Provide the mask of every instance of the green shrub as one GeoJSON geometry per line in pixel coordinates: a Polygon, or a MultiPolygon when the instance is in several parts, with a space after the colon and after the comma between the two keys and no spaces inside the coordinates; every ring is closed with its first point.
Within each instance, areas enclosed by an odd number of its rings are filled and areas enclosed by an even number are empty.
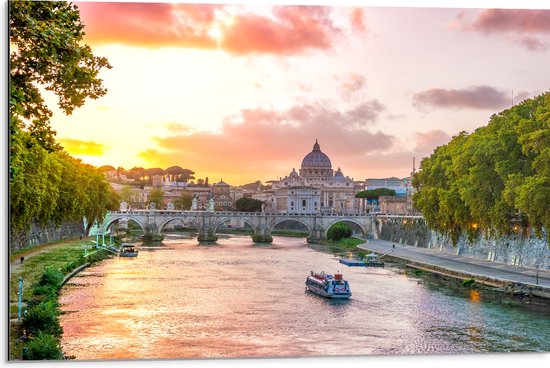
{"type": "Polygon", "coordinates": [[[462,283],[463,286],[472,286],[475,282],[475,280],[471,278],[469,279],[463,280],[462,283]]]}
{"type": "Polygon", "coordinates": [[[58,269],[53,267],[50,267],[46,268],[39,282],[40,287],[41,286],[51,286],[55,288],[59,288],[63,280],[64,276],[63,272],[62,272],[58,269]]]}
{"type": "Polygon", "coordinates": [[[331,226],[327,233],[327,238],[334,241],[338,241],[343,238],[348,238],[352,236],[353,231],[350,226],[345,223],[340,222],[342,223],[333,224],[335,225],[331,226]]]}
{"type": "Polygon", "coordinates": [[[419,276],[423,274],[424,272],[423,270],[419,269],[413,269],[412,272],[415,276],[419,276]]]}
{"type": "Polygon", "coordinates": [[[59,323],[57,305],[56,301],[46,301],[35,306],[28,308],[22,320],[22,327],[32,336],[36,336],[41,332],[42,332],[56,336],[61,336],[62,332],[62,328],[59,323]]]}
{"type": "Polygon", "coordinates": [[[45,333],[41,332],[26,345],[26,349],[24,349],[23,358],[25,360],[59,360],[63,359],[63,353],[58,340],[55,336],[45,333]]]}

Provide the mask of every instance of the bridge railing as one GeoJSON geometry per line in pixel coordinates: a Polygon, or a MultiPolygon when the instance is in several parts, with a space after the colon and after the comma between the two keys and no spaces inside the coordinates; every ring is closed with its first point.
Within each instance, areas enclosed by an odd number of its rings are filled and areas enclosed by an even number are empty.
{"type": "Polygon", "coordinates": [[[246,216],[250,217],[269,216],[296,217],[306,216],[329,217],[364,217],[381,216],[376,213],[332,213],[328,214],[324,213],[299,213],[277,212],[249,212],[227,211],[215,211],[211,212],[207,211],[177,210],[158,210],[138,209],[136,210],[110,211],[110,215],[144,215],[152,213],[159,215],[175,215],[179,214],[192,215],[203,215],[208,214],[216,216],[246,216]]]}

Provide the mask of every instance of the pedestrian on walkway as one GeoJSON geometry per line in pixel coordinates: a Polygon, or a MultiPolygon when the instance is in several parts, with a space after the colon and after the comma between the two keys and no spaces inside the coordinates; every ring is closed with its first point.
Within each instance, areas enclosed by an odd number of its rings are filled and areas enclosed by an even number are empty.
{"type": "Polygon", "coordinates": [[[393,244],[393,249],[395,249],[395,244],[393,244]]]}
{"type": "Polygon", "coordinates": [[[20,258],[20,263],[23,263],[24,262],[24,258],[22,255],[20,258]]]}

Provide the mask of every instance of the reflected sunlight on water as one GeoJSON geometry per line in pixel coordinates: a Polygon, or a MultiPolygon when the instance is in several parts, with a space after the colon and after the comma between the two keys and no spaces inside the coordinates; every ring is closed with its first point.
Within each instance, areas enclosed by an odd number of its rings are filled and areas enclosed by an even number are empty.
{"type": "Polygon", "coordinates": [[[493,303],[482,303],[479,291],[473,289],[467,297],[429,288],[415,277],[407,276],[396,266],[381,268],[348,267],[341,265],[333,255],[321,252],[307,245],[304,239],[275,237],[272,246],[257,246],[246,236],[222,236],[215,245],[201,246],[193,239],[173,239],[165,241],[162,246],[140,246],[138,258],[113,258],[82,272],[64,287],[60,300],[62,307],[63,347],[67,354],[83,359],[188,358],[213,357],[254,357],[338,355],[452,353],[503,351],[550,351],[550,317],[493,303]],[[333,273],[341,269],[350,283],[353,294],[351,300],[328,300],[304,291],[304,280],[311,270],[333,273]]]}

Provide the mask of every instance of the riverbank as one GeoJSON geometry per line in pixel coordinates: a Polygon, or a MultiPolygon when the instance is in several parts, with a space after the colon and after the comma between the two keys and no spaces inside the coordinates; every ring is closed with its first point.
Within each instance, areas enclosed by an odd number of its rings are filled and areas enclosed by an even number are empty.
{"type": "Polygon", "coordinates": [[[56,333],[62,331],[54,324],[58,323],[57,293],[70,276],[74,275],[76,270],[108,257],[107,253],[102,250],[91,250],[93,246],[91,242],[92,238],[78,240],[71,240],[24,249],[10,255],[9,308],[10,325],[9,329],[9,360],[17,360],[22,359],[24,348],[32,344],[34,337],[42,336],[44,331],[56,331],[49,340],[49,346],[55,351],[56,333]],[[22,319],[18,320],[18,293],[20,277],[23,281],[22,304],[22,319]],[[30,311],[26,320],[24,311],[30,311]],[[29,334],[29,329],[33,331],[29,334]]]}
{"type": "Polygon", "coordinates": [[[526,302],[538,302],[550,305],[550,272],[545,270],[536,270],[494,262],[484,261],[442,253],[438,253],[422,248],[397,244],[381,240],[371,240],[358,246],[358,248],[379,254],[384,254],[386,260],[402,264],[410,268],[439,275],[443,277],[450,277],[467,282],[475,283],[489,287],[497,291],[508,294],[526,302]]]}

